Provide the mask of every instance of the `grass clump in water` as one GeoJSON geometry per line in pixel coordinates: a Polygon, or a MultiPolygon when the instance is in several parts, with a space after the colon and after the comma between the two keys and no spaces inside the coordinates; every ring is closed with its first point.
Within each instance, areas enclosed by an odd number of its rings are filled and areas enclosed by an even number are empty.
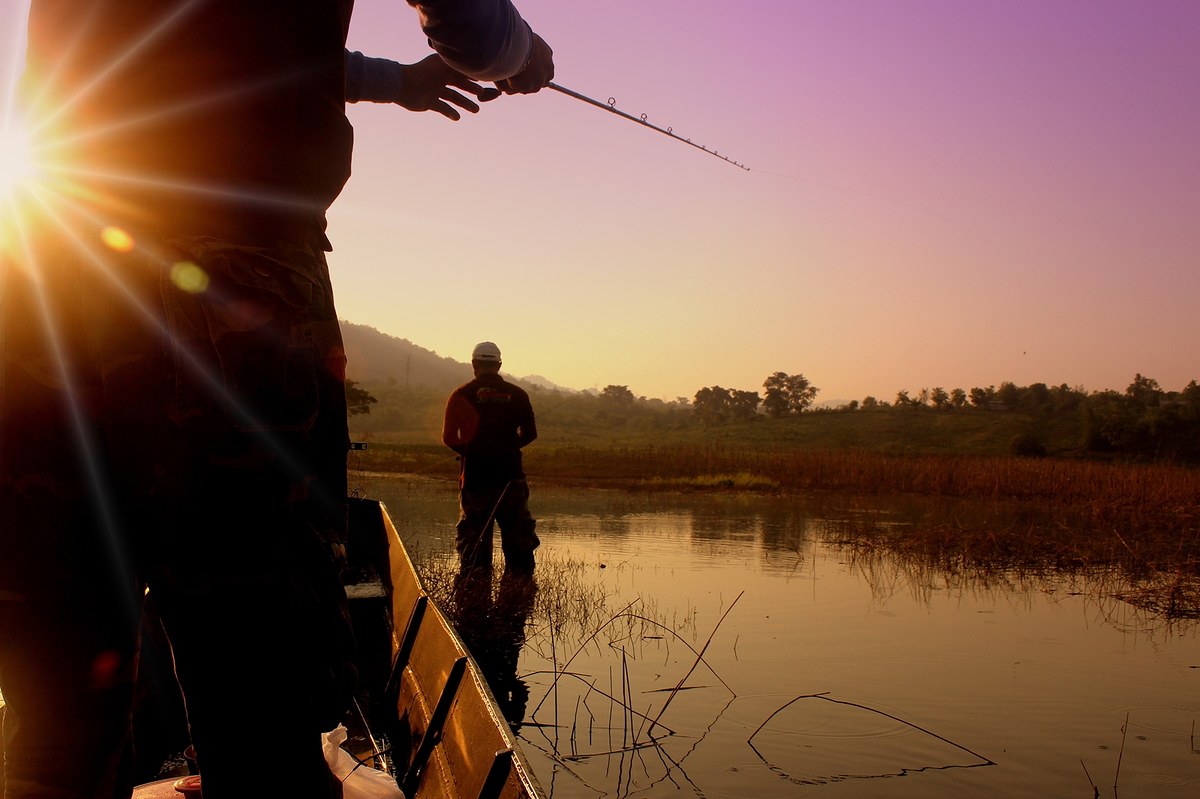
{"type": "Polygon", "coordinates": [[[779,482],[771,478],[748,471],[741,471],[734,473],[704,474],[695,476],[655,477],[645,481],[645,487],[654,489],[740,490],[749,491],[776,490],[780,488],[779,482]]]}

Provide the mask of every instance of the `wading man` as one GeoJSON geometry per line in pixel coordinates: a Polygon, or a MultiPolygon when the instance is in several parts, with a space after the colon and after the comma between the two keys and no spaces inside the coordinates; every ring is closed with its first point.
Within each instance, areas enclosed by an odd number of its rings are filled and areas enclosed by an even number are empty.
{"type": "Polygon", "coordinates": [[[528,509],[529,490],[522,464],[522,449],[538,437],[534,414],[527,392],[500,377],[501,352],[493,342],[481,342],[472,353],[473,380],[457,388],[447,400],[441,441],[460,456],[460,519],[457,525],[457,548],[462,576],[491,571],[493,559],[493,524],[499,524],[506,575],[520,578],[534,574],[534,551],[540,543],[535,531],[535,521],[528,509]]]}

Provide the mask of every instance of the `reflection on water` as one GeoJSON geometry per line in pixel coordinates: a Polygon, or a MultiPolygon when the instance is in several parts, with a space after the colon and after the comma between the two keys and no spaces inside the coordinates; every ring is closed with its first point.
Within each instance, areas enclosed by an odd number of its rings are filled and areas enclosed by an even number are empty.
{"type": "Polygon", "coordinates": [[[459,572],[454,581],[452,598],[446,605],[454,625],[478,663],[504,715],[515,733],[519,730],[525,716],[529,693],[528,684],[518,676],[519,657],[526,640],[525,630],[537,593],[536,579],[506,572],[500,577],[498,590],[493,591],[491,574],[482,574],[478,568],[459,572]]]}
{"type": "MultiPolygon", "coordinates": [[[[1200,718],[1200,643],[1195,620],[1124,600],[1130,585],[1099,564],[1030,557],[1056,520],[1042,520],[1029,510],[937,506],[914,499],[894,504],[752,496],[643,495],[598,491],[557,491],[534,486],[531,504],[543,543],[531,611],[505,618],[490,607],[468,617],[487,622],[466,634],[481,662],[490,661],[527,755],[546,792],[554,797],[643,796],[771,797],[795,795],[798,785],[827,797],[1052,796],[1193,797],[1200,794],[1200,756],[1194,727],[1200,718]],[[926,551],[904,548],[902,533],[940,514],[957,518],[941,544],[926,551]],[[985,523],[1030,531],[1025,551],[988,551],[985,523]]],[[[361,485],[366,494],[384,501],[415,556],[431,574],[452,565],[455,488],[448,484],[378,480],[361,485]]]]}

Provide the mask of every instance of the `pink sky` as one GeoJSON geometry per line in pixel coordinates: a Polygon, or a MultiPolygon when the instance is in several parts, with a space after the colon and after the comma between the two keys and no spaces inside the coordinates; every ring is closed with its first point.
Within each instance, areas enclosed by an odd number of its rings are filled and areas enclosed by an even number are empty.
{"type": "MultiPolygon", "coordinates": [[[[1174,391],[1200,375],[1200,80],[1200,4],[1189,0],[1122,2],[907,0],[742,1],[622,0],[591,4],[525,0],[520,10],[555,50],[559,83],[665,127],[750,166],[748,173],[650,130],[556,93],[500,99],[459,123],[379,105],[350,108],[358,140],[354,176],[331,214],[332,266],[341,316],[464,361],[478,339],[500,343],[508,372],[538,374],[574,389],[625,384],[642,396],[673,398],[713,385],[756,391],[772,371],[802,372],[822,389],[818,400],[891,399],[899,389],[1041,382],[1123,389],[1138,371],[1174,391]]],[[[358,0],[350,47],[413,62],[428,52],[411,9],[398,0],[358,0]]]]}

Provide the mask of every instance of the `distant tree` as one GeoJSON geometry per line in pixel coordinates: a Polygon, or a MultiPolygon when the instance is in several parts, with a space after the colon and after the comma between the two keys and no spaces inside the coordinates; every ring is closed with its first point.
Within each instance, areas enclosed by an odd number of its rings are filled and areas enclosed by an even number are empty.
{"type": "Polygon", "coordinates": [[[1125,396],[1111,390],[1091,394],[1081,410],[1083,425],[1082,431],[1085,446],[1090,450],[1103,452],[1110,451],[1116,452],[1131,451],[1135,445],[1135,430],[1136,414],[1125,396]]]}
{"type": "Polygon", "coordinates": [[[737,390],[730,390],[728,394],[728,402],[731,419],[746,420],[754,418],[761,401],[760,395],[756,392],[737,390]]]}
{"type": "Polygon", "coordinates": [[[1184,388],[1180,395],[1186,417],[1194,421],[1200,421],[1200,385],[1196,380],[1192,380],[1184,388]]]}
{"type": "Polygon", "coordinates": [[[1131,384],[1125,389],[1125,394],[1137,408],[1146,408],[1159,405],[1163,394],[1162,390],[1156,380],[1142,376],[1139,372],[1131,384]]]}
{"type": "Polygon", "coordinates": [[[692,404],[694,415],[706,424],[716,424],[725,421],[729,414],[729,395],[728,390],[720,386],[712,386],[701,389],[696,393],[692,404]]]}
{"type": "Polygon", "coordinates": [[[810,407],[819,391],[803,374],[788,376],[787,385],[787,390],[789,405],[792,413],[797,414],[802,413],[810,407]]]}
{"type": "Polygon", "coordinates": [[[761,399],[757,392],[727,389],[717,385],[698,390],[692,404],[694,415],[706,424],[718,424],[733,420],[747,420],[755,418],[761,399]]]}
{"type": "Polygon", "coordinates": [[[1086,398],[1087,394],[1082,387],[1072,388],[1065,383],[1050,389],[1051,404],[1054,412],[1061,413],[1074,411],[1086,398]]]}
{"type": "Polygon", "coordinates": [[[852,400],[848,403],[847,408],[848,410],[853,411],[858,410],[859,406],[859,400],[852,400]]]}
{"type": "Polygon", "coordinates": [[[792,375],[779,371],[767,377],[762,385],[765,390],[762,404],[767,415],[773,418],[782,418],[786,416],[800,414],[810,407],[819,391],[803,374],[792,375]]]}
{"type": "Polygon", "coordinates": [[[1007,381],[1003,381],[996,393],[996,399],[1003,403],[1007,409],[1015,409],[1020,405],[1021,391],[1014,383],[1007,381]]]}
{"type": "Polygon", "coordinates": [[[1044,410],[1049,408],[1052,403],[1051,393],[1046,383],[1034,383],[1022,390],[1022,405],[1031,410],[1044,410]]]}
{"type": "Polygon", "coordinates": [[[909,397],[908,389],[900,389],[897,393],[894,400],[894,406],[899,408],[911,406],[916,403],[909,397]]]}
{"type": "Polygon", "coordinates": [[[873,410],[879,407],[880,403],[874,396],[868,395],[862,401],[861,407],[865,410],[873,410]]]}
{"type": "Polygon", "coordinates": [[[924,406],[930,403],[930,390],[924,387],[919,390],[917,398],[913,401],[913,405],[924,406]]]}
{"type": "Polygon", "coordinates": [[[967,403],[967,394],[965,390],[961,388],[954,388],[950,394],[950,402],[953,408],[958,409],[964,408],[967,403]]]}
{"type": "Polygon", "coordinates": [[[607,403],[626,406],[631,405],[635,402],[635,396],[627,386],[621,385],[608,385],[601,391],[600,395],[601,399],[607,403]]]}
{"type": "Polygon", "coordinates": [[[944,409],[950,406],[950,394],[942,387],[938,386],[930,390],[929,395],[929,403],[938,409],[944,409]]]}
{"type": "Polygon", "coordinates": [[[345,389],[347,404],[347,411],[349,416],[360,414],[370,414],[370,406],[377,403],[377,399],[365,390],[358,387],[354,380],[345,380],[345,389]]]}
{"type": "Polygon", "coordinates": [[[990,386],[986,388],[975,387],[970,390],[969,395],[969,399],[972,406],[982,409],[987,409],[992,401],[995,397],[995,386],[990,386]]]}
{"type": "Polygon", "coordinates": [[[788,399],[788,375],[780,371],[768,376],[763,384],[765,392],[762,402],[766,414],[772,418],[777,419],[785,417],[790,412],[790,403],[788,399]]]}

